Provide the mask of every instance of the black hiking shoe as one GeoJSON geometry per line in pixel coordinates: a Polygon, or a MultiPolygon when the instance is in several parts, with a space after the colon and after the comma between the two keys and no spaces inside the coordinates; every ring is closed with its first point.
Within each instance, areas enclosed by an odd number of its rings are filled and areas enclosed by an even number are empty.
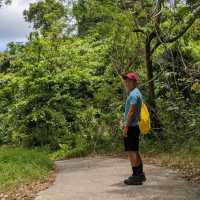
{"type": "Polygon", "coordinates": [[[140,173],[140,177],[143,183],[144,182],[146,181],[146,177],[144,171],[141,175],[140,173]]]}
{"type": "Polygon", "coordinates": [[[124,180],[124,184],[129,185],[142,185],[143,183],[140,177],[138,176],[130,176],[128,179],[124,180]]]}
{"type": "Polygon", "coordinates": [[[130,176],[128,179],[124,180],[124,183],[127,185],[142,185],[142,183],[146,181],[146,178],[144,173],[142,173],[142,174],[138,176],[133,176],[135,175],[130,176]]]}

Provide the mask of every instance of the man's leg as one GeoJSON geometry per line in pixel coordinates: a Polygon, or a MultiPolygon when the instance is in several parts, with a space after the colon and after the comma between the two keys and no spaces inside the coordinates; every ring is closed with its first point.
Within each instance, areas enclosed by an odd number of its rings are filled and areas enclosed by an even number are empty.
{"type": "Polygon", "coordinates": [[[126,184],[129,185],[141,185],[145,180],[146,182],[146,178],[143,171],[143,164],[141,158],[141,157],[138,151],[128,151],[128,155],[132,168],[133,172],[132,176],[131,176],[123,182],[126,184]]]}
{"type": "Polygon", "coordinates": [[[141,157],[139,153],[140,152],[134,151],[128,151],[128,156],[132,167],[135,167],[139,166],[142,162],[141,157]]]}
{"type": "Polygon", "coordinates": [[[143,175],[143,165],[141,157],[138,151],[128,151],[128,156],[132,167],[133,173],[133,175],[140,176],[138,175],[143,175]]]}
{"type": "Polygon", "coordinates": [[[133,172],[132,176],[131,176],[123,182],[128,185],[141,185],[143,181],[147,180],[146,179],[145,176],[143,172],[143,165],[141,157],[139,153],[139,133],[140,135],[139,127],[129,127],[128,132],[128,137],[126,138],[124,138],[125,150],[128,154],[128,157],[130,161],[133,172]]]}

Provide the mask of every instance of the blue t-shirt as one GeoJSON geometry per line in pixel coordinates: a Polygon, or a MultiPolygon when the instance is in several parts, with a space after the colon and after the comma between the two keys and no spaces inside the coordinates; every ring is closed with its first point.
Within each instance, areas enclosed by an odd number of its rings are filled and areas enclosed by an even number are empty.
{"type": "Polygon", "coordinates": [[[133,121],[131,124],[131,126],[137,126],[139,122],[141,108],[142,102],[142,95],[138,88],[136,88],[132,90],[129,94],[126,100],[125,107],[125,122],[127,122],[128,117],[128,113],[131,105],[135,105],[136,109],[136,110],[133,121]]]}

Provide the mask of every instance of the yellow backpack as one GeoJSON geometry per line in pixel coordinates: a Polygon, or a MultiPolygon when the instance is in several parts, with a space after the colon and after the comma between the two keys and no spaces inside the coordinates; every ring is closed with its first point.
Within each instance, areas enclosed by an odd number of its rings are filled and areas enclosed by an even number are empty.
{"type": "Polygon", "coordinates": [[[143,101],[142,103],[140,117],[139,125],[140,131],[142,135],[146,135],[146,134],[150,133],[151,127],[150,119],[150,115],[148,110],[147,107],[143,101]]]}

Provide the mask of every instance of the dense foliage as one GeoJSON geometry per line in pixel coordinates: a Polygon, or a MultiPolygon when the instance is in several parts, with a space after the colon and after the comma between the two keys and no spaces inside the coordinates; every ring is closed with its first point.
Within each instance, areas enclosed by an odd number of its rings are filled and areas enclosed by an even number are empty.
{"type": "MultiPolygon", "coordinates": [[[[62,1],[52,0],[46,0],[42,2],[31,4],[29,10],[24,11],[25,19],[33,23],[35,31],[30,34],[28,42],[23,45],[10,43],[7,50],[0,55],[0,143],[21,145],[29,147],[38,146],[47,146],[53,149],[61,149],[61,153],[71,152],[81,154],[87,151],[103,149],[108,151],[119,148],[121,135],[120,124],[123,114],[123,102],[125,95],[120,75],[129,70],[137,71],[140,75],[142,91],[145,99],[148,99],[148,70],[145,66],[145,39],[156,27],[150,15],[156,3],[148,0],[134,2],[130,1],[96,0],[78,0],[72,7],[62,1]],[[144,33],[145,37],[132,29],[136,28],[144,33]],[[73,23],[74,27],[73,32],[68,32],[73,23]],[[70,23],[69,15],[75,16],[70,23]]],[[[161,43],[155,38],[152,44],[159,46],[152,55],[153,77],[155,93],[153,97],[157,105],[151,109],[158,114],[154,120],[159,121],[162,131],[155,128],[147,139],[163,139],[168,145],[183,144],[190,140],[199,145],[200,139],[200,106],[199,102],[200,88],[200,49],[199,20],[194,20],[189,29],[176,40],[169,43],[165,42],[161,43]]],[[[196,3],[191,1],[187,4],[179,2],[172,12],[168,4],[163,2],[164,6],[160,38],[164,35],[173,36],[181,30],[181,21],[190,18],[193,9],[199,7],[196,3]],[[173,34],[170,29],[175,25],[173,34]]],[[[195,14],[195,19],[200,15],[195,14]]]]}

